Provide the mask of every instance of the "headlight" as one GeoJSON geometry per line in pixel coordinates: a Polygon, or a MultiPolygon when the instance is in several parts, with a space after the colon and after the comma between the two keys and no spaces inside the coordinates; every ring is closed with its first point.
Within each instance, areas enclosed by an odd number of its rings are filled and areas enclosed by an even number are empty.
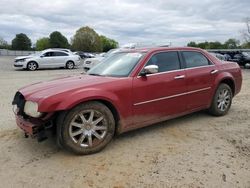
{"type": "Polygon", "coordinates": [[[38,112],[38,104],[35,102],[30,101],[26,101],[25,105],[24,106],[24,110],[25,114],[29,115],[29,116],[37,118],[41,116],[43,114],[40,112],[38,112]]]}
{"type": "Polygon", "coordinates": [[[16,62],[23,62],[27,59],[18,59],[20,60],[16,60],[16,62]]]}

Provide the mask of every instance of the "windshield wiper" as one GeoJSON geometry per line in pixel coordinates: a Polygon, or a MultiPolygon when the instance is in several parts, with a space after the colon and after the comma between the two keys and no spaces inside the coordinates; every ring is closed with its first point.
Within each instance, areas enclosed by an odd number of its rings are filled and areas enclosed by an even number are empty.
{"type": "Polygon", "coordinates": [[[91,73],[87,75],[99,76],[103,76],[102,75],[95,73],[91,73]]]}

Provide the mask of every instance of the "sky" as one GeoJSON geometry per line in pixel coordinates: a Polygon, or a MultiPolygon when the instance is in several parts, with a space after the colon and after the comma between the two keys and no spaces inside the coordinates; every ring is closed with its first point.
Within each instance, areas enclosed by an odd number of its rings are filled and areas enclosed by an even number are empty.
{"type": "Polygon", "coordinates": [[[116,40],[121,45],[129,43],[142,43],[167,44],[171,43],[174,46],[184,46],[190,41],[200,42],[209,41],[218,41],[223,42],[229,38],[243,39],[240,32],[246,28],[244,21],[245,17],[250,17],[250,0],[151,0],[70,0],[45,0],[41,1],[31,0],[0,0],[0,36],[10,43],[17,33],[25,33],[29,36],[34,44],[40,37],[48,37],[51,32],[55,31],[59,31],[68,38],[69,42],[79,27],[88,26],[94,29],[97,33],[116,40]]]}

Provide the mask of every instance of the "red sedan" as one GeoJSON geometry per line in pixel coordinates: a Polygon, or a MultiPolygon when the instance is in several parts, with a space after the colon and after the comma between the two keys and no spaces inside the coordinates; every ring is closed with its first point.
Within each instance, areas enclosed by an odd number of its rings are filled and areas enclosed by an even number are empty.
{"type": "Polygon", "coordinates": [[[18,126],[24,131],[27,136],[37,137],[40,141],[46,138],[46,130],[51,129],[56,130],[57,141],[60,146],[79,154],[88,154],[100,151],[109,143],[114,135],[134,129],[201,110],[208,109],[208,112],[216,116],[221,116],[227,113],[231,105],[233,97],[240,92],[242,81],[242,77],[241,70],[237,63],[221,61],[203,50],[195,48],[157,48],[126,50],[114,54],[105,61],[91,69],[86,75],[79,75],[62,78],[46,82],[42,82],[21,88],[16,94],[13,101],[15,108],[16,121],[18,126]]]}

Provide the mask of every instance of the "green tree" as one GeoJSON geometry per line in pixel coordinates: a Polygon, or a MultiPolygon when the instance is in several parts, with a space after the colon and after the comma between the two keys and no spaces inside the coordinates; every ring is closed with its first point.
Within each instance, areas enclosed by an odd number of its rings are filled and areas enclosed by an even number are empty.
{"type": "Polygon", "coordinates": [[[91,28],[87,26],[79,29],[78,29],[72,39],[72,48],[75,50],[77,50],[89,52],[101,52],[102,50],[102,43],[100,38],[98,34],[91,28]]]}
{"type": "Polygon", "coordinates": [[[224,47],[225,46],[221,43],[217,41],[213,42],[209,42],[207,47],[206,45],[206,49],[223,49],[224,47]]]}
{"type": "Polygon", "coordinates": [[[66,37],[61,34],[60,32],[56,31],[55,31],[51,33],[49,37],[49,43],[51,48],[69,48],[70,46],[66,37]]]}
{"type": "Polygon", "coordinates": [[[105,52],[109,51],[111,49],[117,48],[118,46],[118,42],[112,39],[106,37],[102,35],[100,37],[102,43],[102,47],[103,47],[102,51],[105,52]]]}
{"type": "Polygon", "coordinates": [[[10,47],[10,45],[6,42],[8,41],[5,41],[1,36],[0,39],[0,49],[9,49],[10,47]]]}
{"type": "Polygon", "coordinates": [[[197,47],[197,44],[193,41],[190,42],[186,45],[189,47],[197,47]]]}
{"type": "Polygon", "coordinates": [[[50,47],[50,41],[48,37],[44,37],[39,39],[38,39],[36,43],[36,50],[40,51],[46,49],[50,47]]]}
{"type": "Polygon", "coordinates": [[[16,36],[12,41],[12,49],[17,50],[27,50],[31,49],[31,41],[27,36],[26,34],[22,33],[18,34],[16,34],[16,36]]]}
{"type": "Polygon", "coordinates": [[[235,49],[240,47],[240,41],[232,38],[228,39],[224,44],[224,45],[226,49],[235,49]]]}
{"type": "Polygon", "coordinates": [[[242,44],[241,47],[242,48],[246,48],[244,49],[249,48],[250,48],[250,42],[246,42],[242,44]]]}

